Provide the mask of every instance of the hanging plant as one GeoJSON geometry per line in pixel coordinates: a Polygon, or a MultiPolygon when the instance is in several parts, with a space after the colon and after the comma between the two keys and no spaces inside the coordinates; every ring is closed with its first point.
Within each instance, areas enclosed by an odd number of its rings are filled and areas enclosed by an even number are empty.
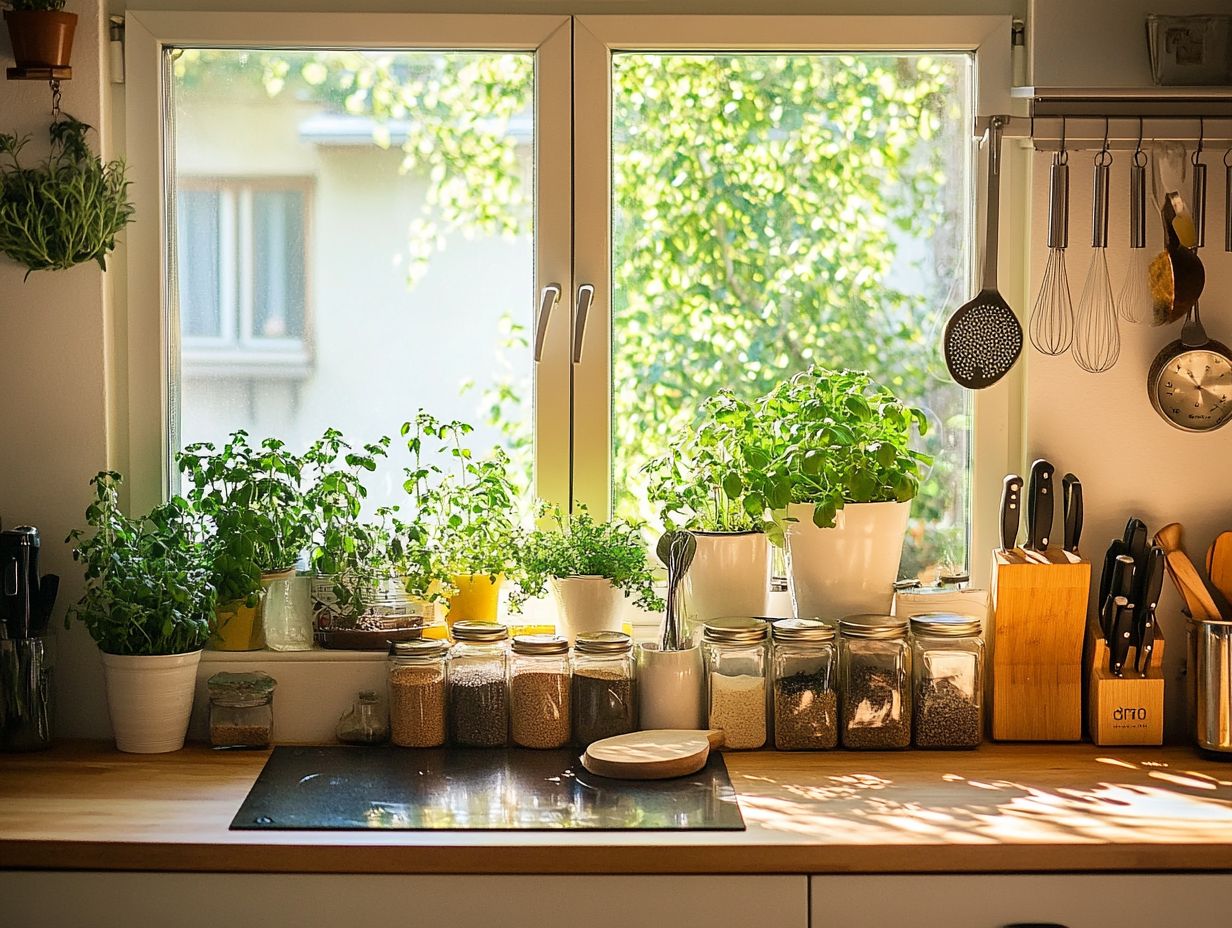
{"type": "Polygon", "coordinates": [[[15,61],[18,69],[43,68],[65,68],[69,66],[77,18],[76,14],[63,12],[66,0],[7,0],[4,18],[8,26],[15,61]]]}
{"type": "Polygon", "coordinates": [[[129,199],[125,165],[121,161],[104,162],[92,153],[85,137],[91,127],[67,115],[50,124],[51,151],[47,159],[39,165],[24,168],[18,157],[30,138],[0,134],[0,252],[28,269],[26,274],[38,270],[60,270],[94,259],[106,271],[105,256],[115,248],[116,235],[132,219],[134,208],[129,199]]]}

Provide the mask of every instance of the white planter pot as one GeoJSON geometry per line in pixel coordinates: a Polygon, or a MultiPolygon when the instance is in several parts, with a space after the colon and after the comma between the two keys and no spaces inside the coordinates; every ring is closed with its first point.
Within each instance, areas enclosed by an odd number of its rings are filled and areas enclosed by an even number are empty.
{"type": "Polygon", "coordinates": [[[551,578],[549,586],[557,609],[557,633],[566,637],[572,646],[578,633],[600,631],[621,631],[625,597],[622,591],[615,587],[608,578],[597,576],[551,578]]]}
{"type": "Polygon", "coordinates": [[[695,555],[681,583],[685,615],[690,628],[715,618],[734,616],[764,616],[768,614],[772,564],[770,544],[765,534],[760,532],[726,533],[693,532],[697,546],[695,555]]]}
{"type": "Polygon", "coordinates": [[[657,643],[646,643],[638,647],[636,683],[639,709],[639,730],[675,729],[695,729],[703,727],[702,712],[704,681],[703,663],[700,646],[678,651],[660,651],[657,643]]]}
{"type": "Polygon", "coordinates": [[[791,504],[787,514],[798,521],[789,524],[786,535],[788,576],[794,611],[797,616],[835,619],[858,613],[889,613],[893,596],[892,587],[897,578],[911,503],[880,502],[876,503],[849,503],[837,513],[835,527],[820,529],[812,523],[813,508],[812,504],[791,504]]]}
{"type": "Polygon", "coordinates": [[[145,656],[102,654],[108,704],[117,749],[131,753],[159,753],[175,751],[183,747],[191,713],[197,670],[202,651],[184,654],[145,656]]]}

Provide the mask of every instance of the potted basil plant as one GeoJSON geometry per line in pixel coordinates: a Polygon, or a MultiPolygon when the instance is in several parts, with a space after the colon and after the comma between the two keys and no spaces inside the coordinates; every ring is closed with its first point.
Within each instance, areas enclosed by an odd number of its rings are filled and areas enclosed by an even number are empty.
{"type": "Polygon", "coordinates": [[[854,613],[888,613],[892,600],[892,586],[897,578],[912,499],[916,496],[923,470],[931,465],[931,457],[910,447],[914,430],[923,436],[929,423],[923,410],[907,406],[864,371],[836,371],[814,366],[777,386],[758,402],[758,415],[768,428],[769,477],[776,494],[769,504],[784,528],[790,589],[796,616],[835,618],[854,613]]]}
{"type": "Polygon", "coordinates": [[[768,614],[772,566],[771,540],[782,543],[783,528],[765,515],[777,492],[787,494],[786,483],[777,489],[769,470],[770,456],[754,404],[738,399],[730,390],[722,390],[702,403],[700,424],[681,449],[651,461],[646,468],[649,478],[649,500],[658,507],[666,531],[688,530],[696,537],[696,553],[682,583],[684,613],[690,625],[730,615],[762,616],[768,614]]]}
{"type": "Polygon", "coordinates": [[[596,521],[583,507],[567,519],[558,507],[542,507],[540,515],[551,523],[549,528],[530,532],[520,546],[520,587],[510,598],[515,609],[531,597],[541,596],[550,589],[558,614],[557,631],[572,644],[577,634],[584,632],[621,630],[625,599],[634,598],[637,604],[651,611],[662,609],[664,604],[654,589],[654,578],[639,526],[622,520],[596,521]]]}
{"type": "Polygon", "coordinates": [[[85,515],[93,534],[75,530],[69,535],[74,559],[85,566],[86,594],[67,612],[66,627],[73,618],[84,625],[102,652],[108,706],[118,749],[131,753],[173,752],[183,746],[189,722],[201,649],[210,633],[215,599],[203,525],[186,500],[178,497],[138,518],[126,517],[119,506],[120,474],[102,471],[91,482],[96,494],[85,515]]]}

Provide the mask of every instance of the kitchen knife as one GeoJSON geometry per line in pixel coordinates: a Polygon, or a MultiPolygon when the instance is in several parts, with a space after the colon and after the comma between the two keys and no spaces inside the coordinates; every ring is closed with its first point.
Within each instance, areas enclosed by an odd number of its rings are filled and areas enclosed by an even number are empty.
{"type": "Polygon", "coordinates": [[[1112,639],[1109,644],[1110,658],[1110,669],[1113,674],[1119,677],[1124,675],[1124,665],[1128,655],[1133,632],[1135,607],[1123,597],[1116,597],[1114,601],[1116,608],[1116,615],[1112,639]]]}
{"type": "Polygon", "coordinates": [[[1132,589],[1135,569],[1133,559],[1124,553],[1116,556],[1113,562],[1108,595],[1103,607],[1104,631],[1106,639],[1111,649],[1115,632],[1114,626],[1117,619],[1115,604],[1119,599],[1129,603],[1129,594],[1132,589]]]}
{"type": "Polygon", "coordinates": [[[1146,577],[1143,586],[1143,597],[1138,604],[1138,617],[1135,636],[1137,647],[1135,668],[1142,676],[1146,676],[1151,663],[1155,633],[1156,611],[1161,592],[1165,568],[1165,554],[1162,548],[1153,547],[1148,550],[1146,562],[1146,577]]]}
{"type": "Polygon", "coordinates": [[[1125,546],[1123,540],[1118,538],[1113,540],[1109,546],[1105,555],[1102,569],[1096,606],[1099,611],[1100,625],[1103,636],[1106,640],[1110,632],[1105,611],[1112,592],[1113,573],[1117,557],[1125,553],[1125,546]]]}
{"type": "Polygon", "coordinates": [[[1033,463],[1029,478],[1027,509],[1028,539],[1027,546],[1034,551],[1043,552],[1047,550],[1051,534],[1054,510],[1053,499],[1053,478],[1055,467],[1045,459],[1039,459],[1033,463]]]}
{"type": "Polygon", "coordinates": [[[1013,473],[1004,477],[1000,509],[1000,538],[1002,551],[1009,551],[1016,547],[1021,515],[1021,497],[1023,482],[1022,477],[1013,473]]]}
{"type": "Polygon", "coordinates": [[[1062,481],[1063,493],[1064,535],[1063,550],[1072,553],[1077,553],[1083,525],[1084,516],[1082,486],[1080,480],[1072,473],[1066,473],[1062,481]]]}
{"type": "Polygon", "coordinates": [[[1145,579],[1145,565],[1147,553],[1150,544],[1148,540],[1149,534],[1145,523],[1140,518],[1132,517],[1127,521],[1124,537],[1128,555],[1134,559],[1136,570],[1136,582],[1133,591],[1127,595],[1131,602],[1139,604],[1141,600],[1142,585],[1145,579]]]}

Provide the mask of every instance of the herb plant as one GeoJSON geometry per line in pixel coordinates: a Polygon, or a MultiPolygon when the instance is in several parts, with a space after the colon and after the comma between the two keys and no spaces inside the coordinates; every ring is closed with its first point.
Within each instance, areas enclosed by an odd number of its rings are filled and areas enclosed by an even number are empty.
{"type": "Polygon", "coordinates": [[[549,517],[555,528],[530,532],[521,547],[520,568],[520,588],[511,595],[512,605],[519,606],[529,598],[544,595],[549,579],[579,576],[597,576],[607,578],[627,596],[634,596],[637,604],[651,611],[662,610],[664,603],[654,590],[654,576],[641,535],[641,526],[618,519],[606,522],[595,521],[583,506],[567,520],[558,507],[543,506],[540,515],[549,517]]]}
{"type": "Polygon", "coordinates": [[[68,611],[66,627],[73,618],[82,622],[103,652],[119,655],[155,655],[189,653],[202,647],[209,636],[214,615],[215,595],[211,580],[211,566],[202,525],[186,500],[177,497],[139,518],[127,518],[120,509],[118,491],[123,478],[116,472],[100,472],[91,482],[96,494],[86,512],[86,521],[94,530],[90,537],[75,529],[69,536],[75,560],[85,565],[86,594],[68,611]]]}
{"type": "Polygon", "coordinates": [[[767,447],[771,454],[767,475],[771,491],[765,502],[780,517],[789,502],[814,504],[813,522],[820,527],[833,527],[836,514],[847,503],[909,501],[918,493],[922,470],[931,465],[931,457],[910,448],[913,426],[923,435],[929,425],[924,411],[901,404],[892,391],[874,382],[865,371],[835,371],[815,366],[781,383],[758,402],[757,413],[768,434],[767,447]]]}
{"type": "Polygon", "coordinates": [[[402,425],[402,433],[414,458],[414,468],[407,468],[404,488],[411,496],[419,516],[430,531],[441,568],[450,575],[490,575],[509,574],[515,566],[518,535],[514,514],[516,493],[509,474],[510,459],[504,450],[496,447],[487,457],[477,458],[463,440],[474,428],[462,421],[441,421],[421,409],[414,420],[402,425]]]}
{"type": "Polygon", "coordinates": [[[65,0],[7,0],[6,6],[13,11],[23,12],[27,11],[38,12],[55,12],[62,11],[65,5],[65,0]]]}
{"type": "Polygon", "coordinates": [[[50,126],[51,150],[47,160],[37,166],[23,166],[18,158],[29,138],[0,134],[0,155],[7,155],[8,163],[0,163],[0,252],[27,268],[27,276],[35,270],[64,269],[93,259],[105,270],[105,256],[114,249],[116,236],[132,218],[134,209],[129,200],[125,165],[119,161],[104,163],[91,152],[85,136],[90,127],[67,115],[50,126]]]}

